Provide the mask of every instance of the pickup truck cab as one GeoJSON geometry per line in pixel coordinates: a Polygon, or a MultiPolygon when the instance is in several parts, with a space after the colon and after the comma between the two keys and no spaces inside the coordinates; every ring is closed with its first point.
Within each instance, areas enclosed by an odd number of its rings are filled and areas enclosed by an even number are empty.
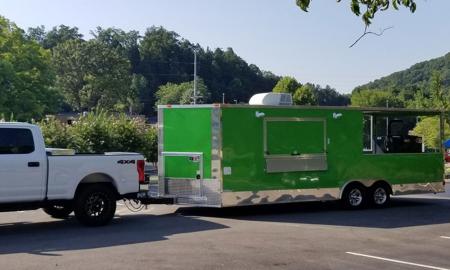
{"type": "Polygon", "coordinates": [[[46,149],[41,131],[38,126],[24,123],[0,123],[0,211],[28,210],[41,208],[52,217],[59,218],[66,218],[73,211],[76,217],[81,223],[91,226],[105,225],[114,217],[116,206],[116,201],[122,198],[135,197],[139,190],[140,183],[145,182],[144,169],[145,164],[143,155],[133,153],[75,154],[75,151],[67,149],[46,149]]]}

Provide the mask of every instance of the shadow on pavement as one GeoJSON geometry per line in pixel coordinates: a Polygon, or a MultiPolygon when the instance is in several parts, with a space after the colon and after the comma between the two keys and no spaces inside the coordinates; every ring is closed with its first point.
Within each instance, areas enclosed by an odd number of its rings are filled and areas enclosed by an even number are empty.
{"type": "Polygon", "coordinates": [[[176,211],[183,215],[188,216],[207,216],[227,218],[242,220],[295,223],[300,224],[310,224],[378,228],[393,228],[450,223],[450,200],[438,199],[398,198],[393,198],[389,208],[381,209],[343,210],[338,202],[310,202],[287,204],[237,207],[217,209],[199,208],[180,208],[176,211]]]}
{"type": "Polygon", "coordinates": [[[180,208],[174,213],[162,215],[136,214],[116,217],[109,226],[91,228],[82,226],[73,218],[62,221],[54,221],[34,223],[0,223],[0,254],[6,254],[27,253],[50,256],[60,256],[60,251],[80,250],[143,243],[166,240],[172,235],[179,234],[224,229],[229,227],[224,225],[206,220],[198,217],[215,217],[246,221],[279,222],[301,224],[361,227],[386,229],[416,226],[450,223],[450,200],[444,199],[404,198],[393,198],[391,208],[381,209],[369,209],[354,211],[342,210],[338,202],[320,202],[226,208],[192,208],[186,207],[180,208]]]}
{"type": "Polygon", "coordinates": [[[222,225],[192,217],[187,217],[175,214],[159,215],[155,216],[147,214],[116,217],[110,225],[102,227],[83,227],[73,217],[67,220],[35,223],[12,223],[0,224],[0,254],[28,253],[51,256],[60,256],[57,252],[63,251],[88,249],[133,244],[146,243],[156,241],[166,240],[170,235],[221,229],[228,227],[222,225]]]}

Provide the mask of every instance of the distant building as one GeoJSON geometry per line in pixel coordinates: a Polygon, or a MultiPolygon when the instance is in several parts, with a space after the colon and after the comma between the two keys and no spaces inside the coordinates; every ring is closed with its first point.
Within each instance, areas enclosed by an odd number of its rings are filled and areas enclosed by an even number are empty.
{"type": "Polygon", "coordinates": [[[46,115],[46,119],[54,118],[62,123],[64,123],[70,125],[75,121],[81,116],[81,113],[69,112],[67,113],[60,113],[52,115],[46,115]]]}

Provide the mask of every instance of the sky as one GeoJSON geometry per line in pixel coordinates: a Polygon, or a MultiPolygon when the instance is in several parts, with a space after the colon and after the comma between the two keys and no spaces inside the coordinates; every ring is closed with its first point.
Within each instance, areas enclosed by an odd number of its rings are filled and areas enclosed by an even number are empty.
{"type": "Polygon", "coordinates": [[[14,22],[23,29],[43,25],[48,29],[61,24],[78,27],[85,38],[90,38],[90,31],[98,26],[120,28],[126,30],[138,30],[143,34],[147,28],[153,25],[162,26],[169,30],[174,31],[190,41],[212,49],[232,47],[234,51],[246,61],[281,76],[293,76],[302,83],[310,82],[324,86],[329,85],[342,93],[349,93],[357,86],[404,69],[418,62],[442,56],[450,51],[450,0],[417,0],[417,11],[412,15],[407,9],[378,13],[370,29],[377,32],[387,27],[394,27],[380,36],[367,36],[352,48],[348,47],[363,33],[364,25],[360,17],[356,17],[349,9],[349,0],[342,0],[341,4],[333,0],[312,0],[309,13],[302,12],[295,4],[295,0],[103,0],[80,0],[76,1],[64,0],[0,0],[0,14],[14,22]]]}

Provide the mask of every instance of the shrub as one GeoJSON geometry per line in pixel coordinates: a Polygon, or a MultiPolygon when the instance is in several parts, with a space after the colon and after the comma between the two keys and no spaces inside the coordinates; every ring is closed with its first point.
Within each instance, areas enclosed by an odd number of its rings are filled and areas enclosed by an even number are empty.
{"type": "Polygon", "coordinates": [[[102,111],[95,111],[82,116],[71,125],[64,124],[53,118],[46,119],[38,123],[41,127],[44,136],[45,142],[48,147],[63,148],[72,148],[78,153],[92,153],[119,152],[121,151],[142,153],[149,162],[157,162],[157,132],[155,128],[145,124],[142,120],[130,118],[123,114],[116,116],[108,112],[102,111]]]}
{"type": "Polygon", "coordinates": [[[158,135],[157,128],[153,127],[149,127],[146,131],[144,135],[144,139],[145,141],[144,146],[143,153],[148,161],[151,162],[156,163],[158,159],[158,135]]]}
{"type": "Polygon", "coordinates": [[[73,139],[73,135],[69,131],[68,126],[63,124],[59,121],[52,117],[44,121],[39,122],[44,138],[46,146],[50,147],[59,148],[70,148],[72,144],[73,139]]]}

